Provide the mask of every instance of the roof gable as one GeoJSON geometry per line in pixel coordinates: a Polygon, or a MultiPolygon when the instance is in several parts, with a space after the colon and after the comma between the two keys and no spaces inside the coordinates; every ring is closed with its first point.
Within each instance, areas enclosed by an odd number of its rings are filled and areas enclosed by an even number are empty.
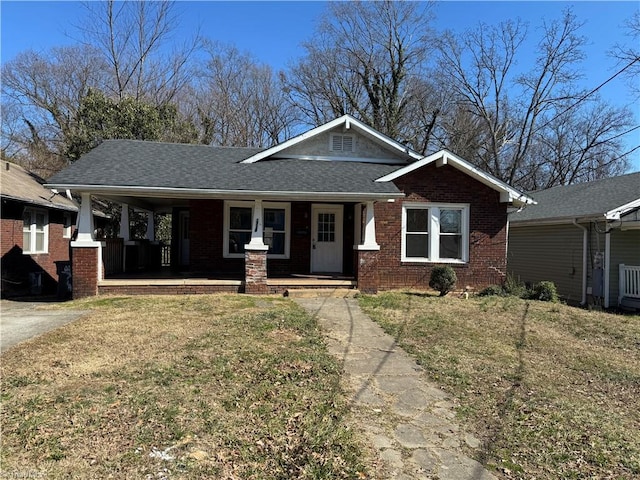
{"type": "Polygon", "coordinates": [[[309,154],[303,155],[286,153],[291,151],[299,152],[301,146],[315,138],[334,132],[341,132],[347,134],[353,132],[365,138],[392,153],[391,159],[385,157],[385,163],[399,163],[403,164],[422,158],[421,155],[354,118],[347,114],[334,120],[315,128],[273,147],[262,151],[243,160],[242,163],[254,163],[271,158],[291,158],[311,160],[322,160],[353,161],[369,163],[378,161],[373,158],[351,157],[335,153],[329,156],[309,154]]]}
{"type": "Polygon", "coordinates": [[[491,188],[499,192],[501,201],[507,203],[512,203],[516,206],[522,206],[528,204],[535,204],[534,200],[528,196],[489,174],[479,169],[473,165],[454,154],[446,150],[442,150],[431,155],[422,158],[418,161],[397,170],[376,180],[378,182],[389,182],[425,166],[435,163],[438,167],[446,165],[450,165],[491,188]]]}

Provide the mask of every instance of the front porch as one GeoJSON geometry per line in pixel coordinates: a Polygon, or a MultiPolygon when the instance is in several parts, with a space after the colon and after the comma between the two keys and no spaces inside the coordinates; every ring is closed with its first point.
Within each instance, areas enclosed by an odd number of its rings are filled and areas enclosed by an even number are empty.
{"type": "MultiPolygon", "coordinates": [[[[147,239],[133,239],[129,237],[128,204],[123,203],[119,238],[95,240],[92,226],[83,225],[83,216],[81,211],[77,240],[72,243],[74,298],[91,295],[244,293],[255,294],[283,294],[292,290],[359,289],[370,294],[377,291],[377,255],[379,247],[375,241],[374,202],[283,201],[200,199],[169,205],[165,198],[161,207],[172,212],[172,235],[170,245],[154,239],[153,210],[148,208],[147,239]]],[[[83,195],[82,205],[90,204],[90,195],[83,195]]],[[[145,206],[152,206],[147,198],[145,206]]]]}
{"type": "MultiPolygon", "coordinates": [[[[122,274],[98,281],[98,295],[171,294],[201,294],[224,293],[245,293],[245,283],[244,279],[221,275],[204,275],[174,274],[167,269],[155,274],[145,273],[122,274]]],[[[294,290],[356,290],[357,282],[353,277],[334,275],[292,275],[287,277],[267,278],[267,294],[284,294],[294,290]]]]}
{"type": "Polygon", "coordinates": [[[623,308],[626,308],[640,310],[640,266],[636,266],[620,264],[619,267],[619,290],[618,305],[623,308]]]}

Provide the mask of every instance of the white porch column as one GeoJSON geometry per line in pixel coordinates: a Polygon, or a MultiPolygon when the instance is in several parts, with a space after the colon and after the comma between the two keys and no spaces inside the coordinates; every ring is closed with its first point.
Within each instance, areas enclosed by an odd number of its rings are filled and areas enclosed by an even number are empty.
{"type": "Polygon", "coordinates": [[[129,209],[128,204],[122,204],[121,207],[120,228],[119,235],[126,242],[130,240],[130,230],[129,209]]]}
{"type": "Polygon", "coordinates": [[[78,244],[90,244],[91,246],[95,246],[94,232],[93,217],[91,205],[91,195],[88,193],[81,193],[81,205],[77,223],[78,233],[73,246],[81,246],[78,244]]]}
{"type": "Polygon", "coordinates": [[[251,229],[251,239],[249,244],[245,245],[245,249],[254,250],[268,250],[268,246],[263,243],[263,232],[264,228],[263,221],[263,213],[262,200],[256,199],[254,203],[253,215],[251,229]]]}
{"type": "Polygon", "coordinates": [[[364,238],[360,246],[368,250],[379,250],[380,248],[376,240],[375,220],[374,205],[374,201],[368,201],[366,207],[366,213],[364,234],[364,238]]]}
{"type": "Polygon", "coordinates": [[[155,231],[154,214],[152,211],[148,211],[147,214],[147,223],[146,238],[151,241],[153,242],[155,239],[155,231]]]}

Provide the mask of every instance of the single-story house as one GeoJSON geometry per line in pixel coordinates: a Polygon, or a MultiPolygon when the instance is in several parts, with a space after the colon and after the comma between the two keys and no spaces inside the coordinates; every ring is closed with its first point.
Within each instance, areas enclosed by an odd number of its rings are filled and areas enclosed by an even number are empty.
{"type": "MultiPolygon", "coordinates": [[[[65,193],[57,193],[43,186],[44,180],[20,166],[8,161],[3,161],[0,171],[0,195],[2,206],[0,215],[1,231],[1,260],[2,296],[6,297],[30,294],[52,294],[58,291],[58,282],[59,278],[70,279],[70,241],[72,236],[78,210],[77,204],[65,193]],[[68,271],[63,275],[61,269],[68,271]]],[[[66,285],[65,291],[71,292],[66,285]]]]}
{"type": "Polygon", "coordinates": [[[534,283],[545,280],[554,281],[559,293],[566,301],[585,305],[589,304],[604,307],[640,307],[640,172],[575,185],[558,186],[529,194],[537,201],[537,205],[529,205],[510,215],[509,234],[508,271],[525,282],[534,283]]]}
{"type": "MultiPolygon", "coordinates": [[[[74,297],[119,292],[191,293],[221,291],[276,294],[299,285],[351,286],[365,292],[407,287],[427,289],[433,265],[449,264],[456,270],[460,286],[480,287],[499,282],[506,273],[507,209],[532,204],[532,199],[446,150],[424,157],[347,114],[271,148],[240,148],[108,139],[49,180],[49,187],[75,192],[82,197],[78,238],[73,244],[74,297]],[[123,204],[125,216],[130,208],[157,213],[171,213],[172,227],[170,272],[118,272],[105,275],[105,266],[110,260],[100,252],[104,244],[95,240],[88,208],[94,196],[123,204]]],[[[125,248],[138,248],[128,236],[128,220],[120,222],[125,248]]],[[[150,225],[148,242],[154,243],[153,230],[150,225]]]]}

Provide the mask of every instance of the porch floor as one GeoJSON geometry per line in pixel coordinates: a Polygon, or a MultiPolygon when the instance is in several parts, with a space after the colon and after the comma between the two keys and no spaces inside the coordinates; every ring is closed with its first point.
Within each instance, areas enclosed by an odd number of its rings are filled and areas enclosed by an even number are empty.
{"type": "MultiPolygon", "coordinates": [[[[177,273],[164,270],[155,272],[131,272],[109,277],[98,282],[98,289],[100,294],[166,294],[231,292],[238,293],[244,292],[244,280],[233,274],[192,273],[188,272],[177,273]]],[[[272,277],[267,278],[267,286],[270,293],[282,293],[287,290],[304,289],[356,289],[357,281],[352,277],[340,275],[310,275],[295,275],[272,277]]]]}

